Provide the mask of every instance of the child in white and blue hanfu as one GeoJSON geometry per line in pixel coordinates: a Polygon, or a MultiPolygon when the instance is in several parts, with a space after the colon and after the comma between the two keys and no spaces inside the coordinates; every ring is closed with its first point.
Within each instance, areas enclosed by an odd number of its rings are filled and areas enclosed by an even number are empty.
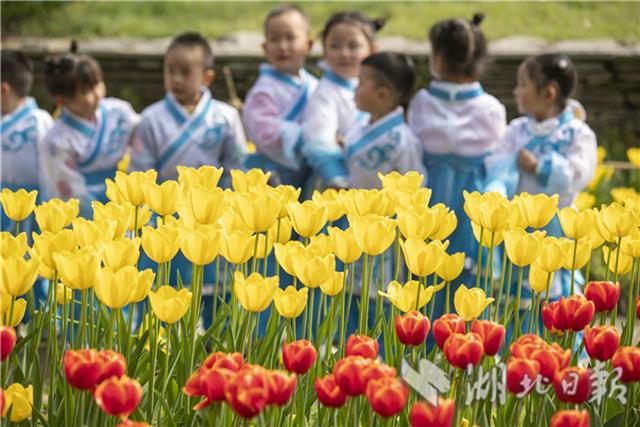
{"type": "MultiPolygon", "coordinates": [[[[597,143],[595,134],[585,122],[585,112],[577,102],[569,99],[576,79],[575,72],[570,60],[566,55],[554,54],[546,54],[526,59],[518,70],[518,84],[514,91],[519,113],[526,114],[510,122],[504,137],[494,154],[485,160],[489,172],[487,190],[500,192],[508,196],[525,192],[532,194],[543,193],[550,195],[558,194],[558,209],[572,206],[577,194],[586,187],[594,176],[597,160],[597,143]]],[[[554,276],[549,288],[549,301],[571,295],[571,273],[561,268],[554,276]]],[[[522,287],[521,302],[528,307],[532,297],[532,291],[525,272],[522,287]]],[[[559,237],[563,234],[558,219],[554,217],[544,229],[548,235],[559,237]]],[[[575,292],[579,292],[584,279],[578,270],[575,274],[575,292]]],[[[515,294],[517,282],[511,283],[511,292],[515,294]]],[[[528,309],[522,315],[534,312],[528,309]]]]}
{"type": "Polygon", "coordinates": [[[270,12],[265,20],[265,40],[263,46],[268,63],[261,64],[258,79],[247,95],[243,109],[243,118],[248,138],[256,145],[256,153],[249,155],[245,164],[246,168],[260,168],[271,173],[270,182],[273,186],[283,184],[302,188],[309,174],[309,169],[300,152],[302,145],[302,129],[300,125],[303,112],[318,83],[317,79],[304,69],[304,63],[312,44],[308,19],[302,10],[292,5],[278,6],[270,12]]]}

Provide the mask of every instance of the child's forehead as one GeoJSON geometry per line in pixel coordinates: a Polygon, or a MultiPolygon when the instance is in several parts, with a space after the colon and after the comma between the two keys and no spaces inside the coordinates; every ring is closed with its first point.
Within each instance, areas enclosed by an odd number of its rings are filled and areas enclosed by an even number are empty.
{"type": "Polygon", "coordinates": [[[299,12],[295,10],[289,10],[270,18],[265,25],[265,30],[267,34],[288,31],[302,31],[308,33],[310,29],[308,20],[299,12]]]}
{"type": "Polygon", "coordinates": [[[177,45],[168,50],[165,55],[165,63],[177,63],[186,65],[190,65],[204,62],[204,51],[201,46],[193,45],[177,45]]]}

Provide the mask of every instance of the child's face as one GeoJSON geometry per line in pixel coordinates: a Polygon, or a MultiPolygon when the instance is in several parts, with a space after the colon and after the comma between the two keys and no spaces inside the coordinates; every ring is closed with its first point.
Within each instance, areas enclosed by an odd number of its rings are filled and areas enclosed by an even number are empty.
{"type": "Polygon", "coordinates": [[[98,107],[100,100],[104,98],[106,94],[106,88],[104,82],[100,81],[91,89],[84,91],[78,91],[73,98],[63,97],[60,97],[57,102],[77,116],[89,120],[93,120],[95,117],[95,113],[98,107]]]}
{"type": "Polygon", "coordinates": [[[186,46],[176,46],[167,53],[164,60],[164,84],[167,91],[171,92],[178,102],[183,105],[192,105],[196,103],[200,95],[200,90],[203,85],[208,86],[213,79],[213,70],[204,68],[203,60],[203,53],[201,48],[197,46],[192,47],[186,46]]]}
{"type": "Polygon", "coordinates": [[[534,81],[530,77],[527,71],[523,65],[521,65],[518,70],[517,79],[517,84],[513,92],[516,101],[518,112],[521,114],[532,114],[537,115],[547,108],[547,101],[545,98],[543,91],[540,91],[534,81]]]}
{"type": "Polygon", "coordinates": [[[355,93],[355,101],[358,108],[363,111],[371,113],[375,112],[379,108],[380,100],[380,88],[377,83],[375,77],[375,71],[369,66],[366,65],[361,67],[359,75],[359,83],[355,93]]]}
{"type": "Polygon", "coordinates": [[[266,26],[266,40],[263,44],[263,48],[268,61],[277,69],[282,72],[297,75],[299,71],[304,65],[305,59],[311,49],[312,41],[309,36],[309,31],[307,22],[299,13],[292,11],[274,17],[269,20],[266,26]]]}
{"type": "Polygon", "coordinates": [[[324,42],[324,57],[332,71],[345,78],[353,78],[359,75],[361,61],[372,53],[372,48],[371,44],[359,26],[347,23],[341,23],[332,27],[324,42]]]}

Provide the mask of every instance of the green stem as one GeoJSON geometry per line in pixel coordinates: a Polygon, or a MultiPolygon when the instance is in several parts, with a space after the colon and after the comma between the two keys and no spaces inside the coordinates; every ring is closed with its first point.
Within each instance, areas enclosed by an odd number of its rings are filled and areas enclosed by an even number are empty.
{"type": "Polygon", "coordinates": [[[484,229],[485,228],[481,227],[480,232],[480,238],[478,244],[477,261],[476,259],[477,264],[476,269],[476,282],[475,287],[478,288],[480,284],[481,275],[482,263],[482,247],[483,247],[482,243],[483,239],[484,229]]]}
{"type": "Polygon", "coordinates": [[[574,242],[573,252],[572,259],[571,283],[570,291],[570,295],[574,295],[575,272],[576,255],[577,251],[578,242],[577,238],[574,242]]]}
{"type": "Polygon", "coordinates": [[[518,280],[517,287],[516,304],[514,309],[515,311],[515,322],[514,324],[516,329],[513,334],[513,340],[515,341],[519,337],[521,332],[520,323],[520,307],[521,293],[523,273],[523,267],[518,267],[518,280]]]}
{"type": "Polygon", "coordinates": [[[359,329],[359,333],[366,334],[367,326],[368,313],[367,312],[368,308],[369,284],[368,280],[369,260],[369,254],[364,254],[363,281],[364,285],[361,290],[361,303],[360,312],[359,329]]]}

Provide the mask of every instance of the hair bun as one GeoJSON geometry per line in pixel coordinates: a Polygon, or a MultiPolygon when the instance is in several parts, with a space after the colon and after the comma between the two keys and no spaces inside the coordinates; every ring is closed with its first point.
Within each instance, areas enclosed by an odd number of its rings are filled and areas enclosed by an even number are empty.
{"type": "Polygon", "coordinates": [[[471,21],[472,25],[477,26],[479,26],[483,20],[484,20],[485,16],[483,13],[479,12],[474,14],[471,21]]]}
{"type": "Polygon", "coordinates": [[[70,47],[69,51],[72,53],[77,53],[78,51],[78,44],[77,40],[73,39],[72,39],[70,43],[70,47]]]}
{"type": "Polygon", "coordinates": [[[385,17],[382,17],[372,20],[372,27],[375,33],[379,31],[385,26],[387,18],[385,17]]]}

